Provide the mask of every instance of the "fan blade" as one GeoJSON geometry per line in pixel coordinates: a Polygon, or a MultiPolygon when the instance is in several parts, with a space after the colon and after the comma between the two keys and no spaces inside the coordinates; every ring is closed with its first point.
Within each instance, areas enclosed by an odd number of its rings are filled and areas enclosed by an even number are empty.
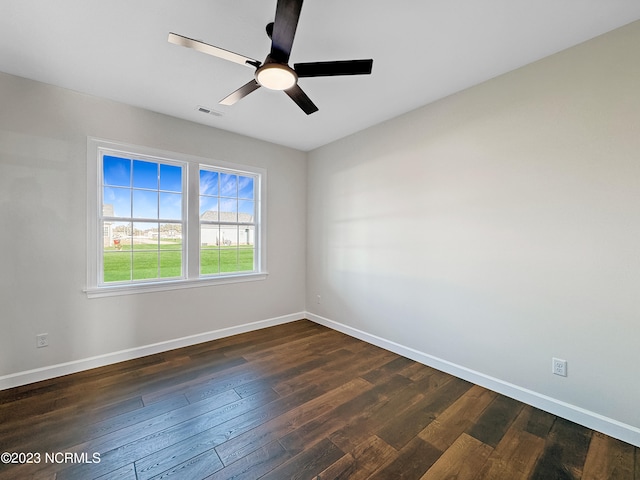
{"type": "Polygon", "coordinates": [[[273,28],[272,39],[271,57],[278,62],[288,63],[302,6],[303,0],[278,0],[273,28]]]}
{"type": "Polygon", "coordinates": [[[232,105],[243,98],[259,88],[260,86],[255,79],[249,82],[238,89],[220,101],[219,104],[226,105],[232,105]]]}
{"type": "Polygon", "coordinates": [[[294,69],[298,77],[340,76],[341,75],[359,75],[370,74],[372,70],[373,59],[365,60],[333,61],[323,62],[318,62],[298,63],[294,64],[294,69]]]}
{"type": "Polygon", "coordinates": [[[289,89],[285,90],[285,93],[308,115],[309,115],[319,110],[317,107],[304,92],[300,87],[300,86],[296,84],[289,89]]]}
{"type": "Polygon", "coordinates": [[[173,33],[169,33],[168,40],[170,43],[194,49],[200,52],[204,53],[243,65],[257,68],[261,65],[260,61],[243,56],[239,54],[222,49],[209,44],[173,33]]]}

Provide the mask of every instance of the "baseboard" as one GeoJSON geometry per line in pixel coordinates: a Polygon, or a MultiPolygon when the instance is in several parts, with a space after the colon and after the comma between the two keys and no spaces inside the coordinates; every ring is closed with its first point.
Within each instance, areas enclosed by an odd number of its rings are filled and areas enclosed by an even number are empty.
{"type": "Polygon", "coordinates": [[[406,357],[418,362],[450,374],[545,411],[636,446],[640,448],[640,428],[629,425],[582,408],[499,379],[450,362],[351,327],[328,319],[306,311],[306,318],[314,322],[406,357]]]}
{"type": "Polygon", "coordinates": [[[95,368],[188,346],[251,331],[291,322],[305,318],[305,311],[287,315],[207,332],[111,353],[79,360],[11,374],[0,377],[0,390],[11,388],[95,368]]]}

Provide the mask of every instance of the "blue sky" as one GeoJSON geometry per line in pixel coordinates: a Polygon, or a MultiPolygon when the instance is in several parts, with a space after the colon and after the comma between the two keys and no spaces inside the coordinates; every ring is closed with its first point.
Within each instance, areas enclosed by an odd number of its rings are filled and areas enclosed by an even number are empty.
{"type": "Polygon", "coordinates": [[[253,215],[255,206],[254,201],[254,178],[206,170],[200,170],[200,216],[210,209],[214,211],[247,213],[253,215]]]}
{"type": "MultiPolygon", "coordinates": [[[[182,167],[139,160],[134,160],[104,155],[103,160],[103,203],[114,205],[114,216],[147,219],[180,220],[182,211],[182,167]]],[[[253,215],[255,210],[254,193],[254,178],[206,170],[200,170],[200,215],[209,210],[218,210],[224,212],[239,212],[253,215]]]]}

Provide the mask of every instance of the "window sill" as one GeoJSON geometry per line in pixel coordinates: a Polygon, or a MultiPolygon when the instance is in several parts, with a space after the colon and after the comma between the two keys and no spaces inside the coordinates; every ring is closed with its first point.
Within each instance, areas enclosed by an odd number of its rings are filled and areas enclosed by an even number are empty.
{"type": "Polygon", "coordinates": [[[121,285],[113,285],[98,287],[92,287],[84,290],[88,298],[97,298],[115,296],[148,293],[202,287],[215,285],[240,283],[265,280],[269,274],[265,272],[257,273],[229,275],[214,277],[201,278],[190,280],[180,280],[152,283],[145,283],[121,285]]]}

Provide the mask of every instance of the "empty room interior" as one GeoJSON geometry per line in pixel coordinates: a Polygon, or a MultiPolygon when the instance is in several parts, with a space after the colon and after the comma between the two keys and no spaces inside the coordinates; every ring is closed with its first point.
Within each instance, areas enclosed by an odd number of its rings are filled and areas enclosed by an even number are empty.
{"type": "Polygon", "coordinates": [[[87,1],[2,0],[0,12],[0,479],[365,479],[637,479],[640,475],[640,6],[636,0],[595,1],[384,2],[299,0],[87,1]]]}

